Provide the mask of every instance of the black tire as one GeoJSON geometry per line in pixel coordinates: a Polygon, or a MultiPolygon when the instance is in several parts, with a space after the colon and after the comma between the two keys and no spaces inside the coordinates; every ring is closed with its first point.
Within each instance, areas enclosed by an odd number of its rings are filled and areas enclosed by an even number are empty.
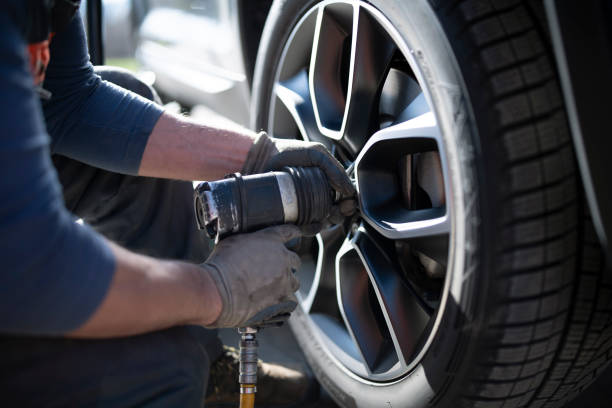
{"type": "MultiPolygon", "coordinates": [[[[368,2],[382,13],[416,52],[441,113],[442,128],[453,142],[457,153],[454,180],[460,180],[465,223],[461,242],[454,243],[463,260],[463,274],[453,282],[462,295],[450,296],[434,340],[418,367],[398,381],[375,385],[351,375],[334,361],[311,330],[309,316],[298,308],[290,324],[319,381],[343,407],[419,407],[430,406],[503,407],[561,407],[589,385],[609,362],[612,345],[612,281],[603,269],[602,254],[586,209],[541,2],[513,0],[412,1],[374,0],[368,2]],[[416,18],[422,23],[423,31],[414,31],[416,18]]],[[[264,29],[254,76],[252,123],[255,129],[268,129],[271,97],[281,52],[292,29],[317,0],[275,1],[264,29]]]]}

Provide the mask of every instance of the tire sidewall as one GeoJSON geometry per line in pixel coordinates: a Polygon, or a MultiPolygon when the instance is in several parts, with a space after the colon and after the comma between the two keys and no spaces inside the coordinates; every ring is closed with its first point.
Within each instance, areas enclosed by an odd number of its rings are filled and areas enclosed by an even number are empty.
{"type": "MultiPolygon", "coordinates": [[[[432,401],[440,405],[452,405],[454,397],[447,390],[466,360],[472,359],[473,347],[468,347],[478,329],[475,319],[478,303],[475,296],[486,282],[478,266],[478,234],[479,216],[478,183],[476,175],[476,129],[460,72],[448,41],[434,11],[426,0],[397,1],[389,0],[373,0],[369,2],[385,16],[408,47],[421,74],[420,81],[427,84],[438,122],[443,134],[449,166],[453,204],[451,213],[452,227],[451,272],[446,281],[447,296],[444,302],[444,313],[439,317],[437,332],[421,362],[413,371],[397,381],[383,385],[365,381],[342,367],[323,346],[323,342],[309,317],[298,307],[290,321],[290,325],[313,371],[326,390],[342,407],[421,407],[432,401]]],[[[293,29],[303,15],[319,1],[315,0],[276,1],[272,7],[262,38],[255,70],[251,117],[253,129],[266,130],[268,123],[270,99],[283,47],[293,29]]]]}

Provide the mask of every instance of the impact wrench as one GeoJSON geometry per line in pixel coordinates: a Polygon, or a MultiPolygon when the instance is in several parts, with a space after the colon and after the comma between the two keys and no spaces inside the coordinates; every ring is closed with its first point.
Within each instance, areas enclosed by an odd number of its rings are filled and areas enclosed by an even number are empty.
{"type": "MultiPolygon", "coordinates": [[[[197,186],[194,196],[194,204],[198,228],[203,231],[216,242],[232,234],[249,232],[270,226],[289,223],[300,225],[308,225],[322,222],[329,216],[333,205],[339,198],[336,193],[330,186],[323,172],[317,168],[302,168],[288,167],[281,171],[245,176],[236,173],[216,182],[202,182],[197,186]]],[[[237,329],[241,336],[239,360],[240,408],[253,408],[255,399],[257,376],[257,332],[264,327],[281,325],[287,316],[275,316],[270,319],[254,323],[247,327],[237,329]]]]}

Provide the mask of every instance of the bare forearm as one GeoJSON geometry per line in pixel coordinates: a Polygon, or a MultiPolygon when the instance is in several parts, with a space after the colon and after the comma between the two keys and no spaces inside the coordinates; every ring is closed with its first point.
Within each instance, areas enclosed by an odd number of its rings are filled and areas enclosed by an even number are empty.
{"type": "Polygon", "coordinates": [[[106,297],[96,311],[84,325],[67,335],[70,337],[101,338],[133,335],[180,325],[190,324],[205,325],[215,321],[221,310],[221,301],[217,290],[213,282],[204,270],[198,266],[182,262],[162,261],[132,253],[115,245],[111,245],[118,261],[114,277],[106,297]]]}
{"type": "Polygon", "coordinates": [[[249,150],[256,135],[246,129],[242,130],[238,128],[226,129],[207,126],[184,117],[168,113],[164,113],[158,121],[148,140],[139,169],[139,175],[154,177],[188,180],[212,180],[221,178],[230,173],[236,172],[241,170],[249,150]]]}

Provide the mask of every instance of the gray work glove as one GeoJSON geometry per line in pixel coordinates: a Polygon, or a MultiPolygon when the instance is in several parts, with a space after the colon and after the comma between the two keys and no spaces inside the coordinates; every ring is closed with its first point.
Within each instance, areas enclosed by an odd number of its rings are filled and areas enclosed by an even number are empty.
{"type": "Polygon", "coordinates": [[[354,187],[342,166],[321,143],[312,142],[290,139],[282,139],[269,137],[265,132],[260,132],[250,149],[242,170],[243,174],[254,174],[281,169],[286,166],[309,167],[319,167],[326,175],[330,186],[341,194],[341,200],[339,205],[334,207],[329,222],[334,223],[340,223],[344,217],[354,214],[356,206],[355,197],[356,192],[354,187]]]}
{"type": "Polygon", "coordinates": [[[217,320],[207,327],[218,328],[270,325],[286,320],[298,304],[294,293],[299,287],[299,280],[293,275],[300,265],[300,259],[297,254],[287,249],[285,243],[300,236],[300,230],[292,225],[282,225],[268,228],[252,233],[231,236],[219,242],[206,262],[200,266],[207,270],[218,289],[223,305],[221,313],[217,320]]]}

